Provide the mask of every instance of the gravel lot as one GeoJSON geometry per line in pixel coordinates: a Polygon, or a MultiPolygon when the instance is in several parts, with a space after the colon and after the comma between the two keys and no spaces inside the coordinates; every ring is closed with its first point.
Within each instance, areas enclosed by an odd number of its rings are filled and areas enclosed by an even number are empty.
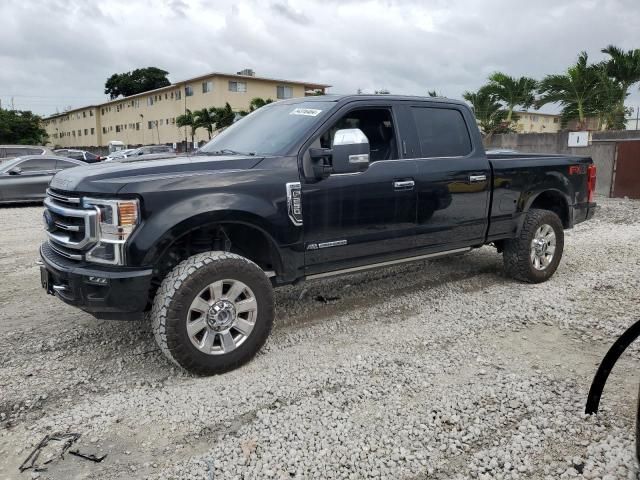
{"type": "Polygon", "coordinates": [[[502,276],[502,258],[489,246],[463,256],[397,267],[278,290],[276,328],[262,353],[246,367],[221,376],[200,379],[177,370],[158,352],[147,324],[123,322],[100,322],[43,293],[34,261],[41,238],[41,207],[0,208],[0,465],[0,478],[102,479],[341,478],[434,479],[455,478],[602,478],[607,480],[639,477],[633,451],[634,414],[639,379],[640,349],[635,346],[615,368],[602,400],[601,414],[589,418],[582,414],[592,375],[608,347],[640,314],[640,201],[599,199],[602,207],[596,218],[566,233],[565,256],[556,275],[544,285],[521,285],[502,276]],[[44,435],[58,431],[82,434],[74,447],[85,453],[108,454],[101,464],[68,455],[57,460],[54,448],[42,453],[39,463],[53,458],[46,471],[18,473],[18,467],[44,435]],[[325,304],[315,297],[340,297],[325,304]]]}

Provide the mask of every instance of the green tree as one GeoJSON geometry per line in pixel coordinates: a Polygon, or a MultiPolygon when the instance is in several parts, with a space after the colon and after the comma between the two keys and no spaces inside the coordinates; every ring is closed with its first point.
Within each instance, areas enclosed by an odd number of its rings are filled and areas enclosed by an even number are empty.
{"type": "Polygon", "coordinates": [[[208,138],[211,139],[213,134],[214,126],[217,122],[218,118],[218,109],[215,107],[211,107],[209,108],[205,108],[193,112],[194,122],[195,128],[205,128],[208,133],[208,138]]]}
{"type": "Polygon", "coordinates": [[[232,109],[229,103],[227,102],[224,107],[218,109],[217,113],[216,124],[216,128],[217,130],[226,128],[233,124],[236,118],[236,113],[232,109]]]}
{"type": "Polygon", "coordinates": [[[481,87],[477,92],[463,92],[463,98],[470,103],[477,119],[480,130],[486,135],[491,135],[497,133],[508,133],[511,129],[510,124],[507,120],[508,113],[487,86],[481,87]]]}
{"type": "Polygon", "coordinates": [[[441,94],[440,96],[436,90],[429,90],[427,93],[429,97],[433,97],[434,98],[443,96],[441,94]]]}
{"type": "MultiPolygon", "coordinates": [[[[604,62],[603,67],[606,72],[607,76],[614,80],[619,85],[616,90],[617,98],[610,98],[615,105],[615,109],[609,109],[609,112],[614,116],[610,119],[612,128],[620,129],[624,129],[625,117],[625,108],[624,103],[628,95],[631,86],[640,81],[640,49],[634,49],[625,51],[613,45],[610,45],[600,51],[610,56],[608,61],[604,62]]],[[[614,92],[609,88],[609,94],[614,92]]]]}
{"type": "Polygon", "coordinates": [[[186,127],[184,128],[190,127],[191,144],[193,145],[194,141],[195,133],[197,129],[200,125],[196,122],[196,118],[194,114],[191,110],[187,109],[185,113],[176,117],[176,124],[179,128],[186,127]]]}
{"type": "Polygon", "coordinates": [[[624,106],[624,94],[622,84],[608,75],[606,62],[594,66],[597,79],[596,92],[592,102],[588,105],[587,110],[598,118],[599,129],[618,130],[625,128],[625,119],[627,111],[624,106]]]}
{"type": "Polygon", "coordinates": [[[169,72],[155,67],[146,67],[123,73],[111,75],[106,81],[104,93],[110,95],[110,99],[114,99],[121,95],[126,97],[132,95],[171,85],[167,77],[169,72]]]}
{"type": "Polygon", "coordinates": [[[578,120],[578,128],[585,128],[587,116],[593,114],[597,111],[598,96],[601,95],[601,79],[596,66],[588,64],[588,56],[586,52],[582,52],[579,56],[576,64],[568,68],[565,74],[555,74],[546,76],[539,84],[538,91],[541,95],[536,104],[536,109],[548,103],[556,103],[562,105],[561,118],[563,127],[571,120],[578,120]]]}
{"type": "Polygon", "coordinates": [[[249,111],[243,110],[239,112],[240,116],[245,116],[250,113],[268,104],[273,103],[273,100],[270,98],[265,99],[258,97],[254,97],[251,101],[249,105],[249,111]]]}
{"type": "Polygon", "coordinates": [[[46,130],[42,127],[42,118],[29,111],[6,110],[0,109],[0,144],[13,144],[42,145],[46,144],[48,137],[46,130]]]}
{"type": "Polygon", "coordinates": [[[498,100],[503,102],[507,111],[506,121],[510,123],[513,119],[513,111],[518,106],[526,109],[532,106],[535,101],[535,94],[537,83],[533,78],[525,77],[515,78],[500,72],[496,72],[489,76],[488,91],[498,100]]]}

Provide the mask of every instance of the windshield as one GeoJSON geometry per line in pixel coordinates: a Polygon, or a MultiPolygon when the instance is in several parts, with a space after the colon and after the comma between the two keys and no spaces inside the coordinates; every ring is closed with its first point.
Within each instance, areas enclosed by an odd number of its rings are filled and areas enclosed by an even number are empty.
{"type": "Polygon", "coordinates": [[[302,134],[310,128],[336,104],[332,102],[315,102],[285,103],[275,103],[260,108],[240,120],[222,132],[199,150],[198,154],[212,155],[235,154],[266,155],[284,155],[293,144],[299,140],[302,134]]]}

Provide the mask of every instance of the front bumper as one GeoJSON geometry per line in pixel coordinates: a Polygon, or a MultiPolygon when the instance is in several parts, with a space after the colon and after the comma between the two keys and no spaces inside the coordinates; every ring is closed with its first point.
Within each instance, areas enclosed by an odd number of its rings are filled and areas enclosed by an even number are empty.
{"type": "Polygon", "coordinates": [[[47,242],[40,247],[40,255],[43,263],[41,275],[43,286],[49,294],[55,295],[66,303],[81,309],[100,319],[136,320],[143,317],[143,313],[148,304],[152,273],[152,269],[135,269],[123,267],[118,269],[94,266],[86,263],[80,264],[62,257],[53,251],[47,242]]]}

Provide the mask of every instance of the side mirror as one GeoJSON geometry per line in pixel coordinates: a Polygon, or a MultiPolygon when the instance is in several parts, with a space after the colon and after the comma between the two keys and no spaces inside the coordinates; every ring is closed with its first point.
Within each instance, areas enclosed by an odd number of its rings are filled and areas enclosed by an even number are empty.
{"type": "Polygon", "coordinates": [[[22,173],[22,169],[19,167],[15,167],[11,169],[10,169],[8,173],[11,175],[19,175],[22,173]]]}
{"type": "Polygon", "coordinates": [[[368,169],[370,149],[368,139],[361,130],[357,128],[352,129],[342,129],[337,131],[334,135],[332,153],[332,173],[356,173],[368,169]]]}

